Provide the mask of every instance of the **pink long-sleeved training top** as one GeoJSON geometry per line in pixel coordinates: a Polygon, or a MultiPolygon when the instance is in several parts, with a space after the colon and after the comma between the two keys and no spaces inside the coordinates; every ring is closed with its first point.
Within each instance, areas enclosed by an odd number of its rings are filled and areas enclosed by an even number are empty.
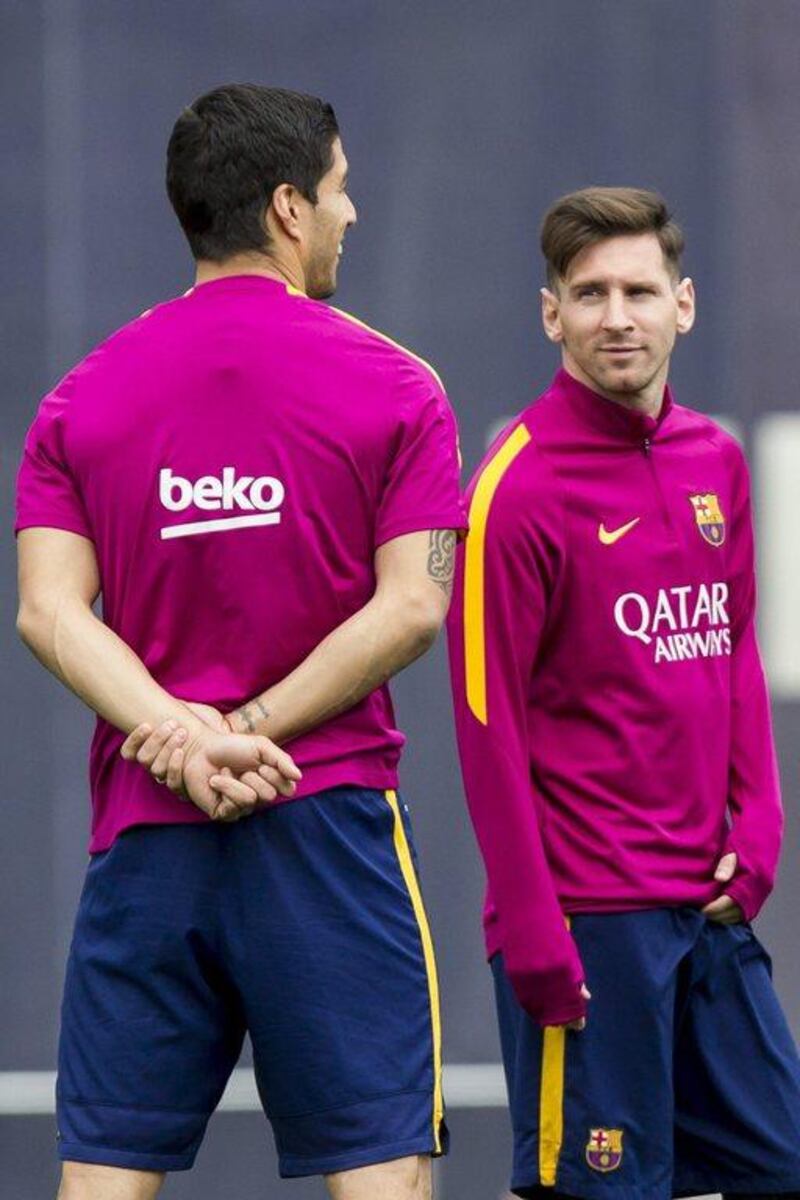
{"type": "Polygon", "coordinates": [[[543,1024],[564,1023],[585,1013],[578,988],[585,975],[564,914],[704,905],[725,889],[752,919],[773,886],[781,838],[782,815],[767,692],[754,629],[755,586],[748,471],[739,445],[706,417],[674,404],[668,388],[658,418],[644,416],[598,395],[561,370],[549,390],[512,422],[492,447],[469,485],[470,535],[461,548],[449,635],[458,739],[467,798],[489,879],[485,919],[488,954],[501,950],[519,1000],[543,1024]],[[737,875],[724,889],[712,880],[716,862],[727,849],[738,854],[737,875]]]}

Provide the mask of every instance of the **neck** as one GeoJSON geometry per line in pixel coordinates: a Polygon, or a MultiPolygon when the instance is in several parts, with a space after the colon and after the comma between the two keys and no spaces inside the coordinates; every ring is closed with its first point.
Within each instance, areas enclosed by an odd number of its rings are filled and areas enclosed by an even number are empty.
{"type": "Polygon", "coordinates": [[[662,406],[668,370],[668,361],[643,389],[636,391],[615,391],[604,388],[593,378],[584,372],[569,354],[565,353],[562,356],[562,365],[569,375],[599,395],[632,411],[653,417],[658,417],[662,406]]]}
{"type": "Polygon", "coordinates": [[[274,279],[285,283],[299,291],[305,292],[305,280],[303,271],[298,263],[288,261],[279,254],[270,254],[255,252],[248,252],[233,255],[220,262],[208,260],[198,260],[196,264],[195,286],[232,276],[253,275],[274,279]]]}

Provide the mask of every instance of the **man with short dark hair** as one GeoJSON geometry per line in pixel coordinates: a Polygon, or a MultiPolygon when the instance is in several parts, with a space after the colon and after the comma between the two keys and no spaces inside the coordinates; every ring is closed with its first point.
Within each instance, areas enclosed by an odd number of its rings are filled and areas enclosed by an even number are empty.
{"type": "Polygon", "coordinates": [[[395,793],[402,735],[396,728],[386,680],[430,647],[449,605],[456,531],[463,528],[455,424],[439,379],[427,363],[319,300],[333,294],[342,242],[356,215],[346,190],[347,165],[331,106],[299,93],[235,84],[204,95],[179,117],[169,143],[167,176],[170,197],[197,260],[197,282],[186,295],[158,306],[99,346],[46,396],[27,438],[19,482],[20,634],[40,659],[99,715],[91,756],[92,854],[67,967],[59,1057],[58,1106],[61,1200],[153,1200],[167,1171],[188,1169],[249,1032],[260,1094],[275,1135],[282,1175],[325,1174],[333,1200],[427,1200],[431,1157],[445,1150],[438,997],[433,950],[415,869],[407,809],[395,793]],[[102,590],[103,620],[90,607],[102,590]]]}
{"type": "Polygon", "coordinates": [[[749,926],[774,884],[782,821],[767,691],[756,642],[753,543],[747,469],[739,445],[706,417],[674,403],[666,381],[673,344],[694,322],[694,291],[679,269],[683,238],[659,196],[636,188],[590,188],[564,197],[547,213],[541,234],[549,285],[541,290],[544,332],[561,349],[562,367],[549,389],[506,428],[489,451],[470,485],[470,534],[460,555],[449,634],[460,752],[466,792],[489,879],[485,923],[514,1128],[513,1190],[517,1195],[652,1200],[717,1191],[740,1195],[796,1194],[800,1188],[800,1062],[770,981],[769,961],[749,926]]]}

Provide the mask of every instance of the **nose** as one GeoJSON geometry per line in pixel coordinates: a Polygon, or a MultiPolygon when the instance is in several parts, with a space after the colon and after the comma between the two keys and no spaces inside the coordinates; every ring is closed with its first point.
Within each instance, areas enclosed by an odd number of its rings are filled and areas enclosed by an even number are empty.
{"type": "Polygon", "coordinates": [[[348,197],[349,204],[350,208],[350,213],[347,222],[347,226],[354,226],[357,222],[357,212],[355,206],[350,198],[348,197]]]}
{"type": "Polygon", "coordinates": [[[625,331],[633,328],[633,323],[629,313],[625,298],[622,292],[615,289],[610,291],[603,312],[603,328],[610,331],[625,331]]]}

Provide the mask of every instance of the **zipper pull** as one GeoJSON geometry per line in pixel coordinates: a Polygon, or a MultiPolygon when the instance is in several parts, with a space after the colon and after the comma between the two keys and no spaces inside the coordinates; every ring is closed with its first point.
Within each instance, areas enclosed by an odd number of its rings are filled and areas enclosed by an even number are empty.
{"type": "Polygon", "coordinates": [[[651,443],[649,437],[645,437],[643,441],[643,451],[646,456],[650,454],[651,447],[651,443]]]}

